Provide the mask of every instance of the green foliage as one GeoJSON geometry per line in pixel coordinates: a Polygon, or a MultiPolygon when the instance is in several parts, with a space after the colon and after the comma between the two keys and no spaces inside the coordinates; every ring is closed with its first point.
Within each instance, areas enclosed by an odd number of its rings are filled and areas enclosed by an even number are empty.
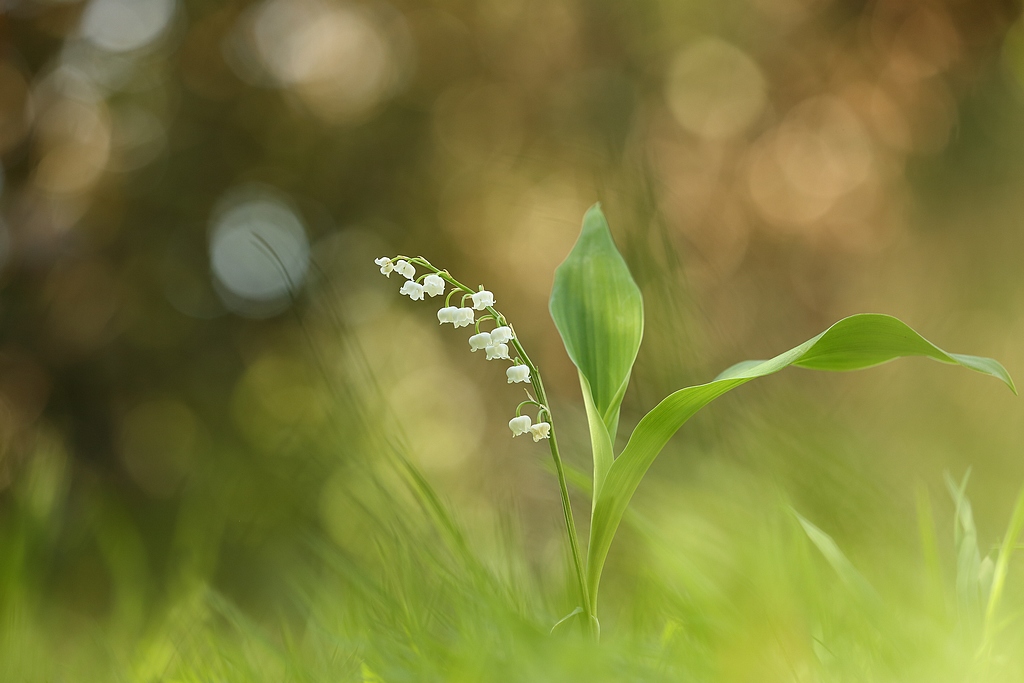
{"type": "MultiPolygon", "coordinates": [[[[919,579],[914,544],[899,544],[900,515],[886,507],[886,523],[876,531],[887,552],[873,560],[845,552],[848,539],[834,537],[796,514],[801,532],[822,555],[824,562],[806,562],[806,542],[793,543],[794,516],[790,503],[770,488],[761,500],[729,477],[708,493],[721,502],[714,519],[704,520],[715,533],[682,549],[669,541],[680,530],[675,522],[644,525],[641,555],[656,571],[637,570],[600,646],[563,625],[549,633],[550,621],[563,604],[528,567],[528,551],[515,530],[496,539],[468,529],[411,465],[398,467],[401,477],[354,485],[365,497],[366,507],[353,511],[354,520],[369,531],[363,543],[339,545],[310,535],[302,544],[308,562],[292,567],[281,614],[252,614],[215,586],[200,581],[173,591],[136,632],[110,628],[114,614],[94,627],[82,628],[82,616],[66,606],[35,607],[26,558],[10,551],[39,541],[26,525],[30,509],[15,510],[4,520],[23,530],[0,535],[0,550],[20,579],[5,578],[0,606],[0,680],[35,683],[113,681],[129,683],[235,681],[242,683],[270,681],[375,683],[472,681],[519,682],[706,681],[794,680],[793,670],[814,681],[1019,681],[1023,622],[1008,619],[981,650],[977,625],[959,609],[943,614],[958,590],[952,581],[927,599],[907,595],[906,585],[919,579]],[[664,557],[684,556],[690,571],[665,572],[664,557]],[[498,545],[501,558],[487,551],[498,545]]],[[[948,518],[971,505],[957,486],[952,500],[939,508],[948,518]]],[[[1020,514],[1018,505],[1003,544],[1009,553],[1020,514]]],[[[1020,581],[1010,581],[1011,608],[1019,605],[1020,581]]],[[[678,503],[694,513],[691,500],[678,503]]]]}
{"type": "Polygon", "coordinates": [[[643,307],[641,294],[625,262],[616,248],[600,205],[594,205],[586,213],[577,243],[566,259],[556,270],[549,308],[569,355],[579,370],[584,393],[600,416],[612,442],[617,429],[619,410],[643,334],[643,307]]]}
{"type": "Polygon", "coordinates": [[[820,552],[827,562],[847,587],[866,600],[873,603],[879,601],[879,597],[871,585],[855,567],[832,537],[794,510],[793,513],[807,537],[820,552]]]}
{"type": "Polygon", "coordinates": [[[1005,587],[1011,557],[1021,534],[1024,529],[1024,488],[1022,488],[1017,498],[1009,524],[998,553],[993,572],[984,618],[984,624],[983,647],[988,647],[999,628],[995,620],[1005,587]]]}
{"type": "Polygon", "coordinates": [[[984,565],[978,545],[978,536],[975,524],[972,505],[965,495],[970,474],[969,470],[958,486],[947,473],[946,478],[947,487],[955,503],[954,524],[953,535],[956,554],[956,592],[958,609],[964,620],[974,627],[980,622],[980,606],[987,591],[986,578],[991,579],[991,573],[981,570],[984,565]]]}
{"type": "Polygon", "coordinates": [[[557,272],[550,308],[570,356],[579,369],[590,429],[594,466],[593,504],[587,564],[587,587],[591,613],[596,615],[598,588],[607,554],[626,508],[640,482],[666,443],[693,415],[716,398],[756,378],[767,376],[790,366],[829,371],[851,371],[875,366],[902,357],[919,356],[964,367],[998,378],[1016,393],[1015,387],[1005,368],[993,359],[948,353],[926,340],[903,322],[890,316],[874,314],[855,315],[842,320],[815,337],[771,359],[746,361],[733,365],[709,383],[678,390],[664,399],[640,421],[622,452],[614,459],[612,447],[618,418],[618,411],[642,335],[642,302],[637,288],[614,244],[599,206],[589,209],[578,242],[557,272]]]}

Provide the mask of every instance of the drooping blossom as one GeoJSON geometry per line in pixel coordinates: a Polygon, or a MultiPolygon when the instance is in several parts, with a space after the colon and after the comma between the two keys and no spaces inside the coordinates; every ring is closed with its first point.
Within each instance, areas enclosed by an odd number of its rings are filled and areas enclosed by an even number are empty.
{"type": "Polygon", "coordinates": [[[508,379],[508,383],[530,382],[530,371],[528,366],[524,365],[513,365],[506,370],[506,374],[508,379]]]}
{"type": "Polygon", "coordinates": [[[491,338],[489,333],[484,332],[473,335],[469,338],[469,343],[472,352],[479,350],[486,349],[491,343],[491,338]]]}
{"type": "Polygon", "coordinates": [[[475,314],[472,308],[464,307],[456,309],[455,317],[453,321],[454,327],[458,328],[463,327],[467,327],[475,322],[475,314]]]}
{"type": "MultiPolygon", "coordinates": [[[[485,348],[487,360],[502,359],[509,360],[509,349],[507,344],[502,343],[500,344],[488,344],[485,348]]],[[[488,342],[490,340],[488,334],[488,342]]]]}
{"type": "Polygon", "coordinates": [[[492,344],[499,344],[508,342],[513,338],[513,334],[511,328],[507,326],[500,326],[492,330],[490,334],[492,344]]]}
{"type": "Polygon", "coordinates": [[[528,432],[531,428],[531,418],[527,415],[522,415],[511,419],[508,423],[514,437],[528,432]]]}
{"type": "Polygon", "coordinates": [[[390,258],[386,257],[380,257],[373,262],[380,267],[381,274],[390,277],[391,272],[394,270],[394,265],[390,258]]]}
{"type": "Polygon", "coordinates": [[[411,280],[415,277],[415,267],[411,264],[404,260],[399,260],[394,263],[394,270],[408,279],[411,280]]]}
{"type": "Polygon", "coordinates": [[[493,293],[487,290],[483,290],[473,293],[471,296],[473,303],[473,308],[477,310],[483,310],[489,306],[493,306],[495,303],[493,293]]]}
{"type": "Polygon", "coordinates": [[[456,319],[456,315],[459,309],[453,306],[448,306],[438,310],[437,315],[440,324],[449,323],[454,323],[456,319]]]}
{"type": "Polygon", "coordinates": [[[422,300],[424,297],[424,287],[412,280],[409,280],[405,282],[400,290],[400,294],[407,295],[413,300],[422,300]]]}
{"type": "Polygon", "coordinates": [[[424,277],[423,285],[425,293],[433,297],[434,297],[444,294],[445,286],[445,280],[436,274],[431,274],[424,277]]]}
{"type": "Polygon", "coordinates": [[[547,422],[541,422],[529,427],[529,430],[533,438],[534,443],[540,440],[549,438],[550,432],[550,424],[547,422]]]}

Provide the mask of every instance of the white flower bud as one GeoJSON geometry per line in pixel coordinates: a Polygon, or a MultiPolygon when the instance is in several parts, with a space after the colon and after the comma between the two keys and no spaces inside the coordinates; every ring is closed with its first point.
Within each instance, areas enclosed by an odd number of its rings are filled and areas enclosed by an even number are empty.
{"type": "Polygon", "coordinates": [[[471,296],[473,303],[473,308],[477,310],[483,310],[489,306],[494,306],[495,300],[492,292],[485,290],[474,292],[471,296]]]}
{"type": "Polygon", "coordinates": [[[479,333],[471,336],[469,339],[469,343],[472,352],[483,349],[486,349],[491,343],[491,339],[489,333],[479,333]]]}
{"type": "Polygon", "coordinates": [[[399,260],[394,263],[394,270],[408,279],[411,280],[415,277],[415,269],[413,265],[404,260],[399,260]]]}
{"type": "Polygon", "coordinates": [[[452,306],[445,307],[438,310],[437,315],[440,324],[449,323],[455,323],[458,308],[452,306]]]}
{"type": "MultiPolygon", "coordinates": [[[[501,359],[509,359],[509,350],[507,344],[502,343],[494,345],[492,344],[487,345],[485,349],[486,353],[486,360],[501,359]]],[[[490,341],[489,334],[488,336],[488,342],[490,341]]]]}
{"type": "Polygon", "coordinates": [[[523,416],[518,416],[512,419],[508,423],[514,437],[529,432],[531,427],[531,418],[527,415],[521,415],[523,416]]]}
{"type": "Polygon", "coordinates": [[[456,309],[455,318],[453,322],[455,328],[466,327],[474,323],[475,319],[475,314],[472,308],[463,307],[456,309]]]}
{"type": "Polygon", "coordinates": [[[549,438],[550,430],[550,424],[545,421],[529,427],[529,430],[533,438],[534,443],[540,440],[549,438]]]}
{"type": "Polygon", "coordinates": [[[511,340],[513,336],[511,328],[507,326],[503,326],[497,327],[490,333],[492,344],[498,344],[505,343],[511,340]]]}
{"type": "Polygon", "coordinates": [[[505,371],[508,379],[508,383],[528,382],[530,379],[530,371],[528,366],[524,365],[515,365],[510,367],[505,371]]]}
{"type": "Polygon", "coordinates": [[[414,281],[410,280],[405,282],[400,290],[400,294],[407,295],[413,300],[422,300],[424,297],[424,287],[414,281]]]}
{"type": "Polygon", "coordinates": [[[444,294],[445,286],[445,281],[439,276],[435,274],[431,274],[426,276],[423,282],[424,291],[432,297],[444,294]]]}
{"type": "Polygon", "coordinates": [[[381,274],[390,277],[391,272],[394,270],[394,265],[389,257],[380,257],[373,262],[380,267],[381,274]]]}

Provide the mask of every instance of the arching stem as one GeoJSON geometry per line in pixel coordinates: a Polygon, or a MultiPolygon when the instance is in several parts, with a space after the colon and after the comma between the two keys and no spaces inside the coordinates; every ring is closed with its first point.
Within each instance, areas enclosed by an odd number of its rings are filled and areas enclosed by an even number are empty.
{"type": "MultiPolygon", "coordinates": [[[[550,451],[555,467],[560,493],[566,532],[570,547],[586,629],[593,638],[598,639],[599,633],[596,616],[593,612],[586,581],[586,573],[571,505],[564,469],[557,442],[554,420],[550,410],[540,373],[520,343],[513,330],[512,344],[519,355],[519,361],[530,369],[530,380],[536,396],[536,403],[541,406],[547,415],[550,426],[548,441],[550,451]]],[[[421,257],[410,258],[398,256],[423,267],[439,275],[456,289],[463,292],[462,300],[476,292],[455,279],[446,271],[437,268],[421,257]]],[[[507,319],[499,312],[492,307],[487,307],[487,311],[499,325],[508,325],[507,319]]],[[[453,292],[445,299],[447,304],[453,292]]]]}

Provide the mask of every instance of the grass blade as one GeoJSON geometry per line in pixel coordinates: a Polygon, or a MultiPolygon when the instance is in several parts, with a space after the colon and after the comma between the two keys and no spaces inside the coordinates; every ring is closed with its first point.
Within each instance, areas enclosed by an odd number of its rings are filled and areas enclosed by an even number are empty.
{"type": "Polygon", "coordinates": [[[994,618],[1002,595],[1009,566],[1009,562],[1015,548],[1017,541],[1024,527],[1024,488],[1022,488],[1017,498],[1010,522],[999,551],[993,574],[991,587],[985,613],[984,642],[987,642],[993,633],[994,618]]]}
{"type": "Polygon", "coordinates": [[[873,587],[854,566],[831,536],[802,516],[795,510],[790,510],[800,524],[808,538],[818,549],[826,560],[846,586],[862,597],[872,603],[881,604],[881,600],[873,587]]]}

